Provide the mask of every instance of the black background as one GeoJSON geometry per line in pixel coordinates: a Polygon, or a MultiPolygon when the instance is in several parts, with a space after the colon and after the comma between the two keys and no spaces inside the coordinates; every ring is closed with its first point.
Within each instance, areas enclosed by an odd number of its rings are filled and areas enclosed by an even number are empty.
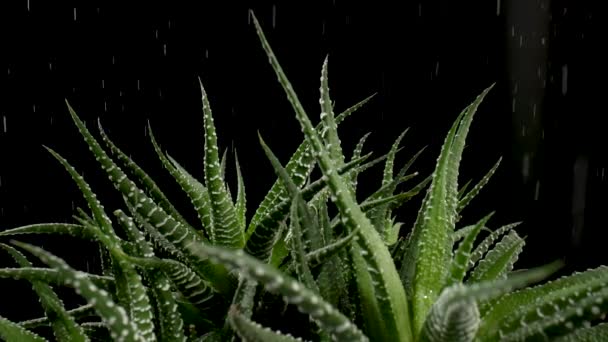
{"type": "MultiPolygon", "coordinates": [[[[400,166],[422,146],[429,146],[414,169],[426,176],[432,169],[444,136],[457,114],[491,83],[497,83],[475,118],[461,168],[461,181],[480,178],[501,155],[504,161],[493,180],[464,213],[463,225],[474,222],[490,211],[498,211],[490,222],[491,228],[514,221],[525,221],[518,230],[528,241],[518,265],[525,268],[566,256],[570,269],[582,269],[608,262],[602,237],[606,224],[606,151],[600,118],[605,112],[598,99],[604,93],[597,10],[590,1],[391,1],[357,2],[343,1],[158,2],[61,2],[22,0],[1,2],[3,76],[0,106],[0,230],[37,222],[71,222],[75,207],[86,205],[66,172],[41,146],[49,146],[67,158],[90,182],[110,213],[122,203],[95,163],[69,117],[63,99],[67,99],[91,128],[99,117],[112,138],[155,178],[167,193],[179,203],[189,204],[158,164],[144,128],[148,119],[163,147],[195,175],[202,179],[202,117],[197,77],[201,77],[210,97],[221,148],[236,148],[245,177],[250,217],[275,178],[257,140],[258,130],[284,163],[303,138],[291,109],[263,53],[247,12],[254,9],[279,59],[313,121],[317,121],[319,77],[322,60],[328,53],[331,95],[339,112],[375,92],[373,101],[341,126],[340,133],[347,156],[361,135],[372,131],[366,150],[381,155],[404,128],[411,127],[397,161],[400,166]]],[[[76,268],[94,267],[95,260],[83,257],[93,246],[64,237],[27,238],[70,260],[76,268]]],[[[380,167],[360,179],[361,196],[379,186],[380,167]]],[[[408,231],[414,219],[421,198],[406,205],[399,216],[408,231]]],[[[227,176],[236,189],[231,157],[227,176]]],[[[2,280],[0,286],[12,289],[14,283],[2,280]]],[[[7,305],[2,304],[0,315],[8,315],[7,305]]],[[[12,265],[3,255],[2,263],[12,265]]]]}

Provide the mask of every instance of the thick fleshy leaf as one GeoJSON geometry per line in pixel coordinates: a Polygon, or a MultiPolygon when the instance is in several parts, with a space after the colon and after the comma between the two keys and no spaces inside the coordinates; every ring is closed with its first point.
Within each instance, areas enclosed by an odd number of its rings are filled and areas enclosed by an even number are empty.
{"type": "Polygon", "coordinates": [[[49,148],[47,149],[64,167],[68,172],[81,191],[93,215],[95,221],[95,225],[87,222],[89,225],[85,227],[94,234],[96,239],[103,243],[110,251],[119,244],[119,240],[112,227],[112,222],[105,212],[103,207],[92,190],[90,186],[78,172],[63,157],[53,150],[49,148]]]}
{"type": "Polygon", "coordinates": [[[254,308],[254,299],[256,292],[257,286],[257,282],[242,276],[239,279],[239,285],[236,290],[233,299],[231,306],[238,309],[242,316],[249,318],[252,316],[254,308]]]}
{"type": "Polygon", "coordinates": [[[72,287],[92,305],[103,320],[110,331],[112,338],[116,340],[120,340],[128,342],[135,341],[142,341],[142,338],[137,329],[129,317],[125,308],[116,304],[105,290],[100,289],[87,277],[86,273],[74,270],[61,259],[51,254],[40,248],[27,244],[16,242],[12,243],[26,250],[36,256],[43,262],[58,271],[59,276],[64,284],[72,287]]]}
{"type": "Polygon", "coordinates": [[[18,227],[1,231],[0,236],[9,236],[25,234],[50,234],[67,235],[87,240],[95,240],[94,234],[83,226],[78,224],[58,223],[43,223],[41,224],[35,224],[18,227]]]}
{"type": "MultiPolygon", "coordinates": [[[[568,333],[573,329],[584,327],[589,321],[597,319],[608,311],[608,267],[602,266],[594,269],[564,277],[533,287],[520,290],[506,295],[481,308],[483,321],[478,336],[483,336],[483,341],[504,340],[521,340],[540,335],[552,334],[562,335],[568,333]]],[[[517,276],[514,274],[509,277],[517,276]]]]}
{"type": "Polygon", "coordinates": [[[477,306],[478,302],[495,298],[507,292],[544,279],[562,266],[562,262],[556,262],[520,273],[509,278],[496,281],[488,281],[466,286],[460,283],[444,288],[438,299],[433,305],[426,320],[419,341],[440,342],[446,341],[463,342],[473,341],[480,325],[480,316],[477,306]]]}
{"type": "MultiPolygon", "coordinates": [[[[129,263],[123,250],[117,246],[108,246],[106,242],[102,241],[107,249],[109,250],[112,262],[116,288],[115,294],[119,305],[127,309],[130,318],[137,332],[145,341],[156,341],[156,337],[154,333],[154,324],[152,314],[152,309],[148,295],[141,276],[135,269],[133,264],[129,263]]],[[[97,228],[90,223],[81,218],[81,223],[94,232],[97,228]]]]}
{"type": "MultiPolygon", "coordinates": [[[[246,245],[245,249],[247,253],[261,260],[268,260],[279,236],[281,224],[288,216],[290,207],[291,200],[286,189],[282,188],[285,193],[281,195],[282,200],[273,207],[268,209],[259,226],[259,231],[251,236],[246,245]]],[[[360,171],[382,160],[384,157],[377,158],[362,165],[358,165],[369,157],[368,155],[349,162],[342,167],[338,169],[338,174],[343,175],[356,170],[360,171]]],[[[322,178],[309,184],[301,190],[302,196],[305,201],[308,201],[325,189],[326,185],[322,178]]],[[[296,183],[297,177],[291,179],[296,183]]],[[[282,185],[280,179],[278,184],[282,185]]]]}
{"type": "MultiPolygon", "coordinates": [[[[360,139],[357,143],[354,150],[353,151],[351,160],[357,159],[361,156],[364,145],[371,133],[372,132],[368,132],[360,138],[360,139]]],[[[358,172],[352,172],[350,178],[351,187],[353,190],[353,195],[355,195],[356,190],[357,186],[358,172]]]]}
{"type": "Polygon", "coordinates": [[[200,83],[202,98],[205,138],[205,152],[204,156],[205,178],[205,183],[209,190],[210,205],[216,239],[215,244],[229,247],[237,249],[243,247],[245,243],[244,232],[239,225],[235,208],[229,196],[222,174],[218,152],[217,139],[214,122],[207,94],[201,82],[200,83]]]}
{"type": "Polygon", "coordinates": [[[0,338],[7,341],[32,342],[46,342],[47,340],[40,336],[29,331],[22,327],[18,324],[8,320],[0,316],[0,338]]]}
{"type": "Polygon", "coordinates": [[[501,162],[502,156],[495,164],[479,182],[479,183],[462,197],[458,196],[459,200],[457,207],[457,211],[459,212],[463,209],[470,203],[472,199],[474,199],[481,190],[489,181],[497,169],[501,162]]]}
{"type": "Polygon", "coordinates": [[[386,160],[383,174],[382,185],[385,185],[389,183],[393,180],[394,167],[394,163],[398,149],[402,139],[409,130],[409,127],[403,131],[393,143],[389,152],[386,160]]]}
{"type": "Polygon", "coordinates": [[[306,222],[311,223],[312,217],[302,218],[299,216],[307,212],[309,212],[307,204],[298,196],[294,196],[292,206],[290,219],[292,235],[291,241],[292,241],[291,249],[295,267],[297,279],[309,289],[317,293],[320,292],[311,272],[308,262],[305,255],[304,243],[302,241],[303,238],[302,229],[305,226],[306,222]]]}
{"type": "Polygon", "coordinates": [[[518,226],[522,222],[517,222],[509,224],[500,227],[489,234],[473,251],[471,257],[469,264],[466,269],[472,268],[486,253],[492,246],[495,241],[502,236],[507,233],[514,228],[518,226]]]}
{"type": "Polygon", "coordinates": [[[141,278],[132,265],[128,264],[121,255],[124,255],[121,246],[121,240],[114,232],[111,221],[89,186],[85,181],[70,164],[53,150],[48,149],[55,158],[64,166],[78,186],[83,194],[92,212],[95,223],[90,222],[85,219],[77,218],[87,229],[94,233],[96,238],[108,250],[114,265],[114,274],[118,300],[128,309],[134,324],[142,337],[151,341],[155,341],[154,328],[149,301],[141,278]]]}
{"type": "Polygon", "coordinates": [[[235,208],[240,228],[243,232],[246,230],[246,195],[245,184],[241,170],[241,169],[236,151],[235,152],[235,164],[237,176],[237,197],[235,205],[235,208]]]}
{"type": "Polygon", "coordinates": [[[247,317],[241,314],[234,306],[229,313],[229,321],[232,327],[243,340],[249,342],[291,342],[304,341],[301,339],[292,337],[291,335],[286,335],[279,332],[272,331],[271,329],[263,327],[260,325],[252,321],[247,317]]]}
{"type": "Polygon", "coordinates": [[[508,234],[504,236],[502,240],[491,250],[486,255],[473,270],[467,282],[475,282],[498,279],[506,277],[508,272],[512,270],[513,266],[522,250],[525,242],[516,232],[515,230],[511,230],[508,234]]]}
{"type": "Polygon", "coordinates": [[[323,129],[320,135],[321,138],[325,141],[330,158],[333,159],[338,167],[344,165],[344,156],[341,147],[341,142],[338,136],[337,130],[337,126],[333,112],[332,103],[329,93],[328,76],[328,57],[326,56],[322,67],[320,93],[320,101],[321,111],[320,118],[323,123],[323,129]]]}
{"type": "Polygon", "coordinates": [[[595,326],[586,328],[579,329],[569,334],[559,338],[554,341],[557,342],[603,342],[608,341],[608,323],[602,323],[595,326]]]}
{"type": "Polygon", "coordinates": [[[176,287],[191,303],[200,308],[205,308],[211,303],[214,293],[207,283],[203,280],[193,271],[183,264],[171,259],[147,258],[139,258],[129,257],[129,261],[146,268],[157,268],[162,270],[166,274],[176,287]]]}
{"type": "Polygon", "coordinates": [[[90,187],[85,181],[69,163],[57,153],[50,149],[47,150],[64,166],[78,186],[83,194],[87,202],[95,220],[95,225],[85,219],[77,218],[87,229],[94,233],[97,240],[107,248],[112,259],[114,267],[114,274],[117,293],[117,296],[122,305],[127,308],[132,321],[138,332],[144,339],[155,342],[154,327],[149,300],[141,278],[132,265],[126,262],[123,257],[124,253],[121,248],[121,240],[114,232],[111,221],[105,212],[103,207],[97,199],[90,187]]]}
{"type": "MultiPolygon", "coordinates": [[[[188,224],[181,214],[177,210],[151,177],[137,164],[111,141],[107,134],[105,132],[99,119],[98,122],[98,127],[102,140],[106,145],[110,151],[124,166],[128,170],[137,178],[144,187],[145,190],[153,200],[157,203],[168,213],[184,225],[188,224]]],[[[148,124],[148,132],[151,136],[151,131],[149,121],[148,124]]]]}
{"type": "MultiPolygon", "coordinates": [[[[156,320],[156,335],[159,341],[168,341],[185,342],[186,340],[183,329],[184,324],[171,288],[170,283],[165,273],[159,269],[145,269],[143,271],[146,277],[148,284],[150,300],[153,302],[154,316],[156,320]]],[[[155,254],[151,245],[146,241],[143,233],[136,227],[133,219],[120,210],[115,210],[114,214],[118,219],[125,231],[128,238],[136,244],[136,251],[135,256],[145,258],[152,258],[155,254]]]]}
{"type": "MultiPolygon", "coordinates": [[[[401,141],[409,129],[409,128],[401,133],[392,145],[390,150],[388,153],[383,173],[382,185],[386,189],[380,194],[381,198],[392,196],[396,186],[390,186],[395,184],[393,175],[394,171],[394,163],[401,141]]],[[[373,224],[382,236],[386,236],[387,232],[385,231],[387,220],[390,220],[390,215],[389,206],[386,204],[382,204],[367,213],[367,215],[373,224]]]]}
{"type": "MultiPolygon", "coordinates": [[[[302,259],[305,253],[307,249],[319,249],[322,245],[321,233],[318,226],[314,220],[314,215],[308,206],[296,184],[289,176],[288,172],[283,167],[277,158],[264,141],[260,134],[259,140],[267,157],[271,163],[275,172],[285,186],[291,198],[291,219],[292,229],[298,229],[301,236],[296,236],[295,239],[300,239],[300,242],[305,241],[302,246],[302,259]],[[294,222],[294,214],[298,221],[294,222]],[[295,222],[299,226],[293,227],[295,222]]],[[[300,247],[295,246],[297,250],[300,247]]]]}
{"type": "MultiPolygon", "coordinates": [[[[164,153],[157,142],[150,126],[148,126],[148,130],[151,142],[156,153],[164,168],[171,174],[182,189],[188,196],[196,212],[209,239],[213,236],[212,224],[210,220],[211,216],[209,205],[207,189],[194,177],[187,172],[179,163],[169,156],[164,153]]],[[[194,228],[191,229],[195,232],[194,228]]]]}
{"type": "MultiPolygon", "coordinates": [[[[168,214],[149,197],[111,160],[68,103],[68,108],[74,122],[85,141],[116,189],[122,193],[123,197],[140,216],[147,223],[156,231],[155,236],[163,238],[165,243],[183,248],[191,242],[197,242],[202,240],[197,232],[192,228],[181,223],[168,214]]],[[[201,272],[203,277],[210,280],[214,286],[224,292],[230,292],[232,288],[230,279],[224,270],[190,255],[191,261],[199,263],[196,269],[201,272]]],[[[103,222],[102,227],[111,223],[107,222],[103,222]]]]}
{"type": "Polygon", "coordinates": [[[403,263],[401,273],[408,290],[413,296],[412,300],[414,331],[419,332],[430,309],[439,294],[447,279],[451,259],[452,241],[451,237],[455,227],[456,215],[458,170],[467,132],[477,108],[491,88],[486,89],[476,98],[474,102],[463,110],[457,118],[448,133],[442,146],[433,175],[431,184],[418,215],[412,232],[410,245],[406,252],[405,259],[412,262],[403,263]]]}
{"type": "MultiPolygon", "coordinates": [[[[72,317],[73,319],[78,320],[86,318],[97,317],[94,310],[93,306],[89,304],[86,304],[79,307],[73,309],[67,310],[68,315],[72,317]]],[[[50,322],[48,317],[42,317],[19,322],[19,325],[27,329],[31,329],[43,326],[49,326],[50,322]]]]}
{"type": "Polygon", "coordinates": [[[238,270],[243,275],[264,285],[265,289],[271,292],[280,294],[289,303],[296,305],[300,311],[306,313],[314,320],[337,341],[369,341],[360,330],[342,314],[316,294],[306,288],[300,283],[290,277],[284,275],[274,268],[261,262],[239,250],[235,251],[223,248],[200,244],[191,244],[188,248],[194,253],[203,257],[209,257],[217,262],[238,270]]]}
{"type": "MultiPolygon", "coordinates": [[[[311,171],[315,161],[310,152],[310,145],[304,140],[298,147],[286,165],[285,168],[298,187],[303,186],[311,171]]],[[[267,215],[269,211],[288,198],[286,191],[279,179],[277,179],[259,206],[250,222],[246,233],[247,239],[251,236],[267,215]]],[[[338,124],[367,103],[376,94],[374,94],[348,108],[335,118],[336,124],[338,124]]],[[[315,128],[319,133],[322,129],[322,125],[320,124],[315,128]]]]}
{"type": "MultiPolygon", "coordinates": [[[[83,342],[88,340],[82,329],[68,313],[62,301],[48,284],[40,281],[32,281],[32,286],[40,301],[46,316],[50,318],[50,323],[52,327],[54,335],[58,341],[66,341],[83,342]]],[[[23,254],[12,247],[5,244],[0,243],[0,247],[6,250],[21,267],[31,267],[32,265],[23,254]]]]}
{"type": "Polygon", "coordinates": [[[471,252],[475,240],[478,234],[494,213],[490,213],[475,224],[465,237],[458,247],[453,258],[450,269],[450,275],[447,286],[457,283],[461,283],[463,280],[470,260],[471,252]]]}
{"type": "MultiPolygon", "coordinates": [[[[31,267],[22,267],[20,268],[0,268],[0,278],[9,278],[17,280],[40,281],[52,284],[62,284],[61,275],[54,269],[31,267]]],[[[86,273],[86,276],[97,286],[109,290],[114,286],[114,278],[106,276],[102,276],[86,273]]]]}

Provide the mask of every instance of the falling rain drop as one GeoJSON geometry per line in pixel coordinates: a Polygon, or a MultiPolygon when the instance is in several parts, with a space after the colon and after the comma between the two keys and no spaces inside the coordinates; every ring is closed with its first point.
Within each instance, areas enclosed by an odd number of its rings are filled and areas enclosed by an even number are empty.
{"type": "Polygon", "coordinates": [[[567,91],[568,79],[568,65],[566,64],[562,66],[562,72],[561,85],[561,89],[562,95],[566,95],[567,91]]]}
{"type": "Polygon", "coordinates": [[[73,8],[73,20],[76,21],[77,21],[77,9],[75,8],[73,8]]]}
{"type": "Polygon", "coordinates": [[[499,16],[500,15],[501,7],[501,0],[497,0],[496,5],[496,16],[499,16]]]}
{"type": "Polygon", "coordinates": [[[105,81],[103,78],[101,81],[101,88],[104,89],[105,89],[105,81]]]}
{"type": "Polygon", "coordinates": [[[107,106],[107,102],[108,101],[104,100],[104,112],[107,112],[108,110],[107,106]]]}
{"type": "Polygon", "coordinates": [[[26,5],[28,13],[30,10],[30,0],[26,0],[26,5]]]}
{"type": "Polygon", "coordinates": [[[3,115],[3,121],[2,119],[3,125],[3,132],[6,133],[7,131],[7,119],[5,115],[3,115]]]}
{"type": "Polygon", "coordinates": [[[36,105],[34,104],[33,103],[32,108],[32,109],[35,114],[36,110],[36,105]]]}
{"type": "Polygon", "coordinates": [[[439,70],[439,61],[437,61],[435,67],[435,76],[438,76],[439,70]]]}
{"type": "Polygon", "coordinates": [[[516,104],[516,100],[515,96],[512,100],[512,112],[515,113],[516,104]]]}
{"type": "Polygon", "coordinates": [[[2,178],[0,175],[0,186],[2,186],[2,178]]]}
{"type": "Polygon", "coordinates": [[[115,66],[115,56],[112,56],[111,62],[113,66],[114,64],[115,66]]]}
{"type": "Polygon", "coordinates": [[[163,44],[163,55],[166,56],[167,54],[167,44],[163,44]]]}
{"type": "Polygon", "coordinates": [[[138,78],[137,83],[137,89],[139,92],[140,88],[140,81],[138,78]]]}
{"type": "Polygon", "coordinates": [[[325,35],[325,26],[326,24],[324,19],[322,22],[322,35],[325,35]]]}
{"type": "Polygon", "coordinates": [[[520,35],[519,38],[519,47],[522,47],[523,45],[523,35],[520,35]]]}
{"type": "Polygon", "coordinates": [[[49,70],[52,70],[52,62],[50,62],[48,63],[49,67],[49,70]]]}
{"type": "Polygon", "coordinates": [[[540,181],[537,181],[535,186],[535,190],[534,199],[536,201],[538,201],[539,195],[540,185],[540,181]]]}
{"type": "Polygon", "coordinates": [[[522,175],[525,183],[526,182],[527,182],[529,176],[530,168],[530,158],[528,153],[524,154],[522,162],[522,175]]]}
{"type": "Polygon", "coordinates": [[[533,118],[536,118],[537,110],[537,105],[535,102],[532,107],[533,118]]]}
{"type": "Polygon", "coordinates": [[[155,39],[159,40],[158,39],[159,37],[159,30],[157,29],[155,29],[155,39]]]}
{"type": "Polygon", "coordinates": [[[515,28],[513,24],[511,27],[511,36],[514,37],[515,37],[515,28]]]}
{"type": "Polygon", "coordinates": [[[546,43],[546,38],[545,37],[541,37],[541,45],[543,45],[543,47],[546,43]]]}
{"type": "Polygon", "coordinates": [[[205,48],[205,58],[208,58],[209,53],[207,48],[206,50],[205,48]]]}
{"type": "Polygon", "coordinates": [[[276,5],[272,5],[272,28],[274,29],[276,25],[276,5]]]}

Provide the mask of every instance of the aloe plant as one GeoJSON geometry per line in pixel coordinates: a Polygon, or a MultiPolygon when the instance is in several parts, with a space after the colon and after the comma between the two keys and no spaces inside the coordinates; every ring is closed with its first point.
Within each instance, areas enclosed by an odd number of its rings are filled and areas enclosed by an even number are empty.
{"type": "Polygon", "coordinates": [[[284,166],[260,136],[260,143],[278,179],[247,223],[245,186],[236,155],[237,192],[232,194],[225,179],[226,158],[220,158],[210,99],[201,82],[204,146],[204,176],[193,176],[164,150],[151,133],[151,143],[161,163],[189,197],[200,221],[188,222],[147,173],[114,144],[99,124],[99,141],[68,104],[70,116],[114,188],[123,195],[125,210],[115,209],[110,217],[78,170],[51,148],[47,149],[69,173],[87,201],[88,211],[80,209],[74,223],[41,223],[0,231],[2,239],[28,234],[64,234],[99,244],[102,274],[93,274],[74,269],[60,258],[39,247],[16,241],[0,246],[14,258],[17,267],[0,268],[0,277],[29,280],[41,303],[45,316],[17,323],[0,316],[0,338],[9,341],[43,341],[44,329],[50,330],[57,341],[115,340],[120,341],[287,341],[309,340],[318,341],[513,341],[557,339],[561,341],[601,341],[608,335],[603,320],[608,307],[608,268],[602,267],[541,283],[561,267],[560,261],[522,272],[513,268],[526,241],[515,230],[517,223],[489,229],[492,212],[471,225],[460,225],[462,211],[476,196],[498,167],[500,159],[475,186],[459,185],[458,173],[468,131],[475,113],[492,87],[487,88],[459,114],[446,136],[438,156],[434,172],[403,191],[401,186],[419,174],[407,173],[422,149],[395,173],[396,158],[406,131],[399,135],[386,154],[371,160],[363,151],[367,133],[356,146],[350,159],[346,158],[337,125],[366,103],[368,98],[336,115],[329,90],[329,61],[324,59],[320,81],[320,123],[314,127],[252,13],[255,28],[264,50],[301,127],[305,139],[284,166]],[[385,165],[379,189],[362,201],[357,200],[358,175],[382,161],[385,165]],[[394,212],[426,188],[426,193],[412,228],[406,235],[394,212]],[[68,309],[53,288],[60,286],[72,287],[88,304],[68,309]],[[18,249],[33,255],[48,267],[33,267],[32,261],[18,249]],[[316,166],[322,173],[321,179],[311,179],[316,166]],[[286,310],[286,304],[301,311],[286,310]],[[479,242],[483,231],[490,232],[479,242]]]}

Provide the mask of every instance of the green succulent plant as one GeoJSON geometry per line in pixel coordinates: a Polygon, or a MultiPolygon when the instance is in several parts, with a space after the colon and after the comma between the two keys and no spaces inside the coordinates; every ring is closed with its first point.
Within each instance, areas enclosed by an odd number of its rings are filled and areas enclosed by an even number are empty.
{"type": "Polygon", "coordinates": [[[343,152],[336,126],[368,101],[368,97],[336,116],[329,93],[327,58],[322,65],[320,92],[320,123],[314,127],[281,68],[254,16],[255,27],[267,57],[295,112],[305,139],[284,167],[260,136],[261,144],[278,178],[252,217],[247,223],[245,187],[236,157],[237,190],[234,198],[224,179],[225,159],[220,157],[209,99],[201,83],[205,138],[203,179],[196,179],[162,149],[150,133],[153,146],[161,162],[189,197],[200,222],[188,222],[147,174],[111,141],[99,124],[100,143],[68,104],[74,123],[115,188],[123,195],[126,211],[115,209],[113,221],[83,177],[58,152],[48,149],[72,177],[88,203],[88,211],[80,210],[75,223],[36,224],[0,231],[3,238],[27,234],[65,234],[100,244],[102,274],[83,273],[41,248],[21,242],[0,245],[19,266],[0,269],[0,277],[28,280],[39,298],[45,317],[16,323],[0,317],[0,337],[8,341],[44,341],[43,330],[51,331],[57,341],[117,340],[122,341],[296,341],[303,339],[322,341],[521,341],[525,340],[606,341],[608,327],[603,321],[608,299],[608,269],[604,266],[530,287],[525,286],[545,280],[562,265],[558,262],[525,271],[514,271],[514,264],[525,243],[511,224],[492,230],[486,227],[492,213],[470,226],[458,227],[461,211],[479,192],[498,167],[500,159],[474,187],[458,186],[458,172],[465,141],[475,112],[491,87],[483,91],[456,119],[445,138],[433,174],[402,192],[397,188],[418,174],[408,171],[422,150],[395,173],[394,164],[404,133],[397,138],[387,154],[372,160],[362,152],[367,135],[361,138],[348,161],[343,152]],[[426,193],[413,228],[404,239],[393,212],[426,187],[426,193]],[[361,202],[356,197],[358,174],[384,161],[384,171],[380,188],[361,202]],[[54,289],[59,286],[71,287],[88,302],[77,308],[66,308],[54,289]],[[36,267],[19,249],[32,254],[48,267],[36,267]],[[313,181],[312,170],[318,166],[323,177],[313,181]],[[479,243],[481,230],[489,231],[479,243]]]}

